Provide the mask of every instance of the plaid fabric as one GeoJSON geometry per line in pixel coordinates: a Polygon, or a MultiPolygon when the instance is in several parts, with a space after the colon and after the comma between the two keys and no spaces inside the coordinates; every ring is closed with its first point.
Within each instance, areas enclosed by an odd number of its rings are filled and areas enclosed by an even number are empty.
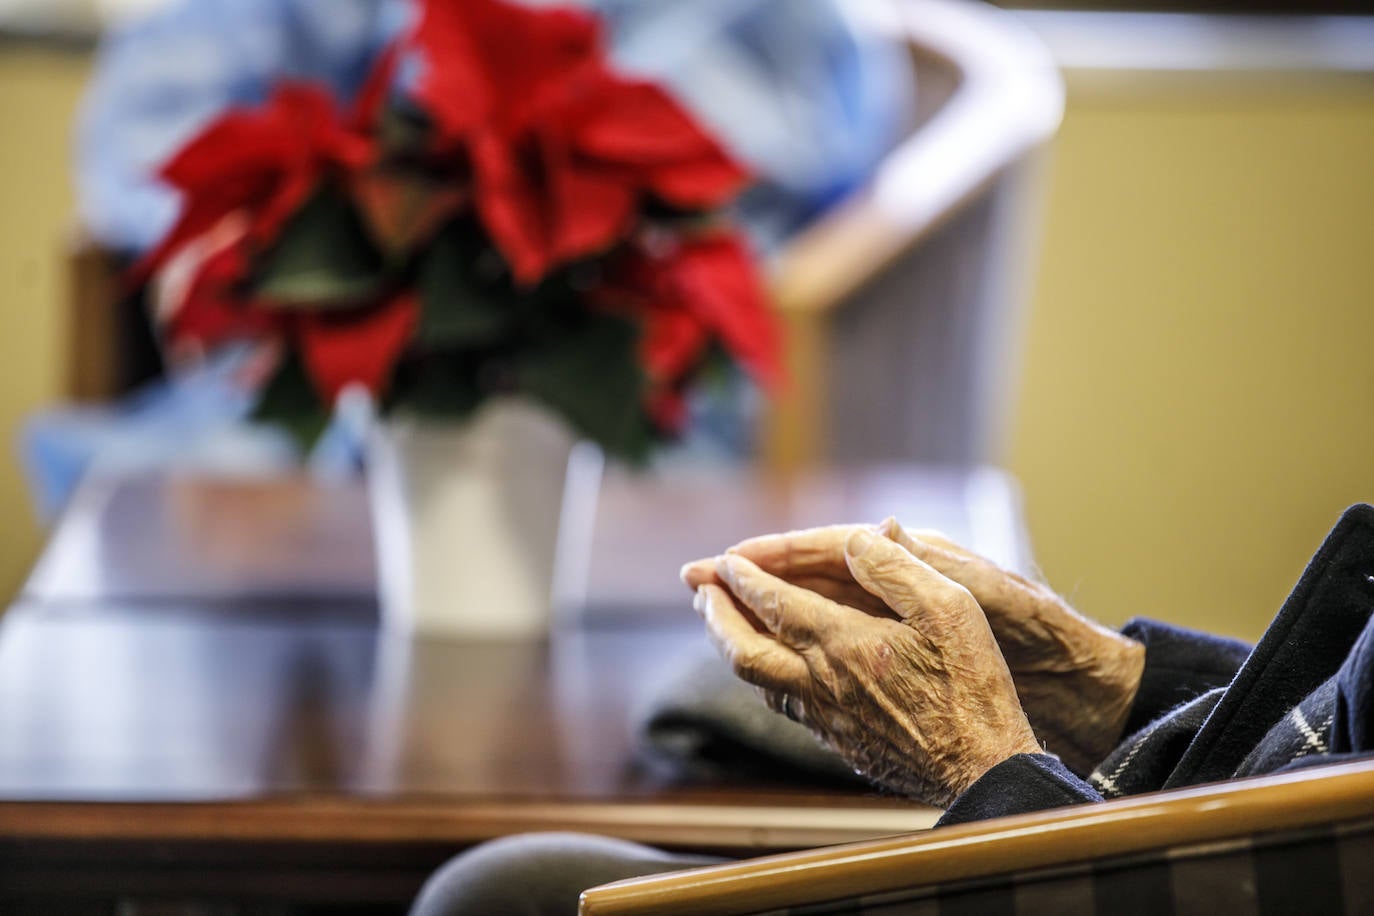
{"type": "Polygon", "coordinates": [[[1314,755],[1326,755],[1331,752],[1330,739],[1336,704],[1336,682],[1333,676],[1292,710],[1269,731],[1264,739],[1241,764],[1234,775],[1239,777],[1269,773],[1295,762],[1314,755]]]}
{"type": "MultiPolygon", "coordinates": [[[[1106,799],[1158,790],[1173,771],[1192,740],[1225,693],[1225,689],[1216,689],[1200,696],[1138,732],[1116,749],[1089,777],[1090,784],[1106,799]]],[[[1231,775],[1237,777],[1260,775],[1274,772],[1310,756],[1330,754],[1329,740],[1336,699],[1336,685],[1334,675],[1280,719],[1231,775]]]]}
{"type": "Polygon", "coordinates": [[[766,916],[838,916],[843,913],[876,916],[1122,916],[1276,916],[1374,913],[1374,820],[1307,831],[1270,834],[1228,842],[1172,848],[1144,855],[1100,860],[1075,867],[1035,871],[958,885],[928,887],[774,911],[766,916]]]}
{"type": "Polygon", "coordinates": [[[1200,696],[1147,726],[1121,744],[1089,777],[1089,782],[1105,799],[1158,790],[1169,776],[1210,714],[1225,694],[1225,688],[1217,688],[1200,696]]]}

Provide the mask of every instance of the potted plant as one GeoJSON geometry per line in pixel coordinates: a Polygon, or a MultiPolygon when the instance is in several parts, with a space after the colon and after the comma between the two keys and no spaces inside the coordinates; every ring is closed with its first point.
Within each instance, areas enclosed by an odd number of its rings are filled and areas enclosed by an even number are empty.
{"type": "Polygon", "coordinates": [[[164,165],[160,175],[183,195],[181,216],[162,242],[134,268],[134,283],[147,286],[162,339],[174,358],[245,340],[255,342],[268,365],[256,415],[312,441],[345,391],[367,393],[379,417],[370,454],[385,619],[427,632],[530,633],[547,627],[555,542],[569,453],[580,438],[630,462],[643,462],[656,442],[682,429],[685,392],[708,360],[726,354],[767,386],[779,379],[779,339],[747,243],[720,213],[746,182],[746,172],[658,85],[619,74],[609,65],[595,18],[573,9],[526,7],[503,0],[430,0],[420,4],[415,25],[384,51],[359,96],[343,108],[320,86],[283,82],[261,107],[231,109],[209,124],[164,165]]]}

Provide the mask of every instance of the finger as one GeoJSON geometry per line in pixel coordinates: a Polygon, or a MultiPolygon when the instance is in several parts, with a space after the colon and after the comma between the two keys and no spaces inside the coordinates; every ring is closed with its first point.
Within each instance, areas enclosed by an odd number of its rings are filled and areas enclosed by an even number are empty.
{"type": "Polygon", "coordinates": [[[759,633],[748,621],[726,590],[716,585],[703,585],[696,593],[694,607],[704,620],[709,638],[737,676],[747,682],[769,690],[798,692],[809,676],[806,664],[799,655],[769,636],[759,633]]]}
{"type": "Polygon", "coordinates": [[[755,615],[778,639],[796,648],[808,646],[816,642],[822,631],[841,625],[844,617],[858,612],[765,572],[745,557],[728,553],[719,559],[717,570],[736,600],[755,615]]]}
{"type": "Polygon", "coordinates": [[[880,599],[866,591],[850,576],[846,567],[847,579],[843,581],[821,576],[802,576],[788,580],[794,585],[815,593],[836,602],[861,611],[869,616],[891,618],[895,616],[880,599]]]}
{"type": "Polygon", "coordinates": [[[687,563],[682,566],[679,574],[681,581],[694,591],[702,585],[707,584],[722,584],[717,575],[715,565],[716,561],[714,557],[709,557],[687,563]]]}
{"type": "Polygon", "coordinates": [[[920,530],[916,532],[909,532],[895,523],[888,537],[914,556],[946,575],[969,586],[965,578],[986,578],[979,566],[990,567],[990,563],[977,555],[965,550],[937,533],[929,530],[920,530]]]}
{"type": "Polygon", "coordinates": [[[846,557],[849,568],[861,586],[884,601],[890,609],[903,619],[912,621],[931,609],[948,609],[961,605],[978,606],[967,588],[947,577],[890,539],[860,531],[852,534],[846,548],[846,557]]]}
{"type": "Polygon", "coordinates": [[[726,551],[744,556],[760,568],[776,576],[791,580],[797,577],[827,575],[833,578],[850,579],[844,560],[844,545],[850,534],[860,525],[834,525],[749,538],[726,551]]]}
{"type": "Polygon", "coordinates": [[[900,543],[904,540],[915,538],[953,552],[973,555],[971,551],[959,545],[942,532],[935,529],[906,529],[895,518],[890,516],[881,523],[877,529],[880,534],[900,543]]]}
{"type": "MultiPolygon", "coordinates": [[[[969,556],[978,556],[974,552],[954,541],[942,532],[936,529],[912,529],[907,533],[912,537],[937,546],[954,553],[969,556]]],[[[898,524],[898,528],[903,527],[898,524]]]]}
{"type": "Polygon", "coordinates": [[[874,616],[892,617],[884,604],[855,583],[844,560],[844,542],[857,525],[838,525],[758,537],[740,543],[728,551],[744,556],[765,571],[795,585],[874,616]]]}
{"type": "Polygon", "coordinates": [[[1037,590],[1041,588],[1041,583],[1001,566],[989,559],[950,540],[947,536],[933,529],[903,529],[893,518],[891,538],[947,576],[955,578],[972,589],[972,585],[960,576],[994,585],[1005,579],[1017,585],[1037,590]]]}
{"type": "Polygon", "coordinates": [[[942,532],[935,529],[908,529],[903,526],[893,517],[888,517],[877,527],[878,533],[900,544],[915,554],[918,549],[922,550],[928,547],[935,547],[951,555],[968,559],[981,559],[980,556],[956,543],[942,532]]]}
{"type": "Polygon", "coordinates": [[[965,586],[984,608],[994,612],[1013,611],[1044,599],[1044,589],[1019,574],[1005,570],[988,559],[950,542],[937,533],[932,537],[930,532],[907,532],[897,525],[890,536],[910,553],[947,577],[965,586]]]}

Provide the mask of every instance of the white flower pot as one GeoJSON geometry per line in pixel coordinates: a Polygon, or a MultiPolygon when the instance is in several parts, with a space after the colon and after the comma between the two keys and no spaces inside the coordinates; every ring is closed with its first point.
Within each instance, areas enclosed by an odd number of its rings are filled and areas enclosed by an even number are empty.
{"type": "Polygon", "coordinates": [[[556,609],[580,607],[585,598],[585,579],[602,463],[601,451],[589,443],[579,443],[561,419],[535,404],[511,397],[489,401],[469,421],[453,422],[403,416],[375,424],[368,447],[368,475],[377,553],[382,623],[387,628],[428,637],[511,638],[547,635],[556,609]]]}

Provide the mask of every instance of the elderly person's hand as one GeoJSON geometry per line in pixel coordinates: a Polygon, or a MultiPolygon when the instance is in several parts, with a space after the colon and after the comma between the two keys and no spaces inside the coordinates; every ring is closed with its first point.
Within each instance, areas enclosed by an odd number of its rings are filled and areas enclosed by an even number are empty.
{"type": "MultiPolygon", "coordinates": [[[[891,518],[878,527],[878,531],[939,572],[966,587],[981,606],[1013,676],[1023,708],[1040,739],[1080,775],[1091,770],[1119,741],[1143,671],[1144,649],[1139,644],[1078,614],[1048,586],[1005,570],[930,530],[906,531],[891,518]]],[[[844,561],[844,543],[856,526],[834,526],[750,539],[731,549],[777,576],[879,615],[886,610],[858,587],[844,561]]],[[[711,569],[701,561],[683,570],[689,584],[711,579],[711,569]]]]}
{"type": "Polygon", "coordinates": [[[705,619],[710,635],[739,677],[761,688],[771,706],[808,726],[865,776],[892,789],[933,804],[946,805],[994,765],[1018,753],[1034,753],[1041,750],[1018,701],[1013,681],[981,610],[970,592],[912,555],[906,548],[868,528],[853,528],[842,547],[842,559],[865,603],[891,611],[879,616],[769,574],[740,552],[717,558],[714,579],[697,564],[684,569],[684,578],[698,579],[695,606],[705,619]]]}

